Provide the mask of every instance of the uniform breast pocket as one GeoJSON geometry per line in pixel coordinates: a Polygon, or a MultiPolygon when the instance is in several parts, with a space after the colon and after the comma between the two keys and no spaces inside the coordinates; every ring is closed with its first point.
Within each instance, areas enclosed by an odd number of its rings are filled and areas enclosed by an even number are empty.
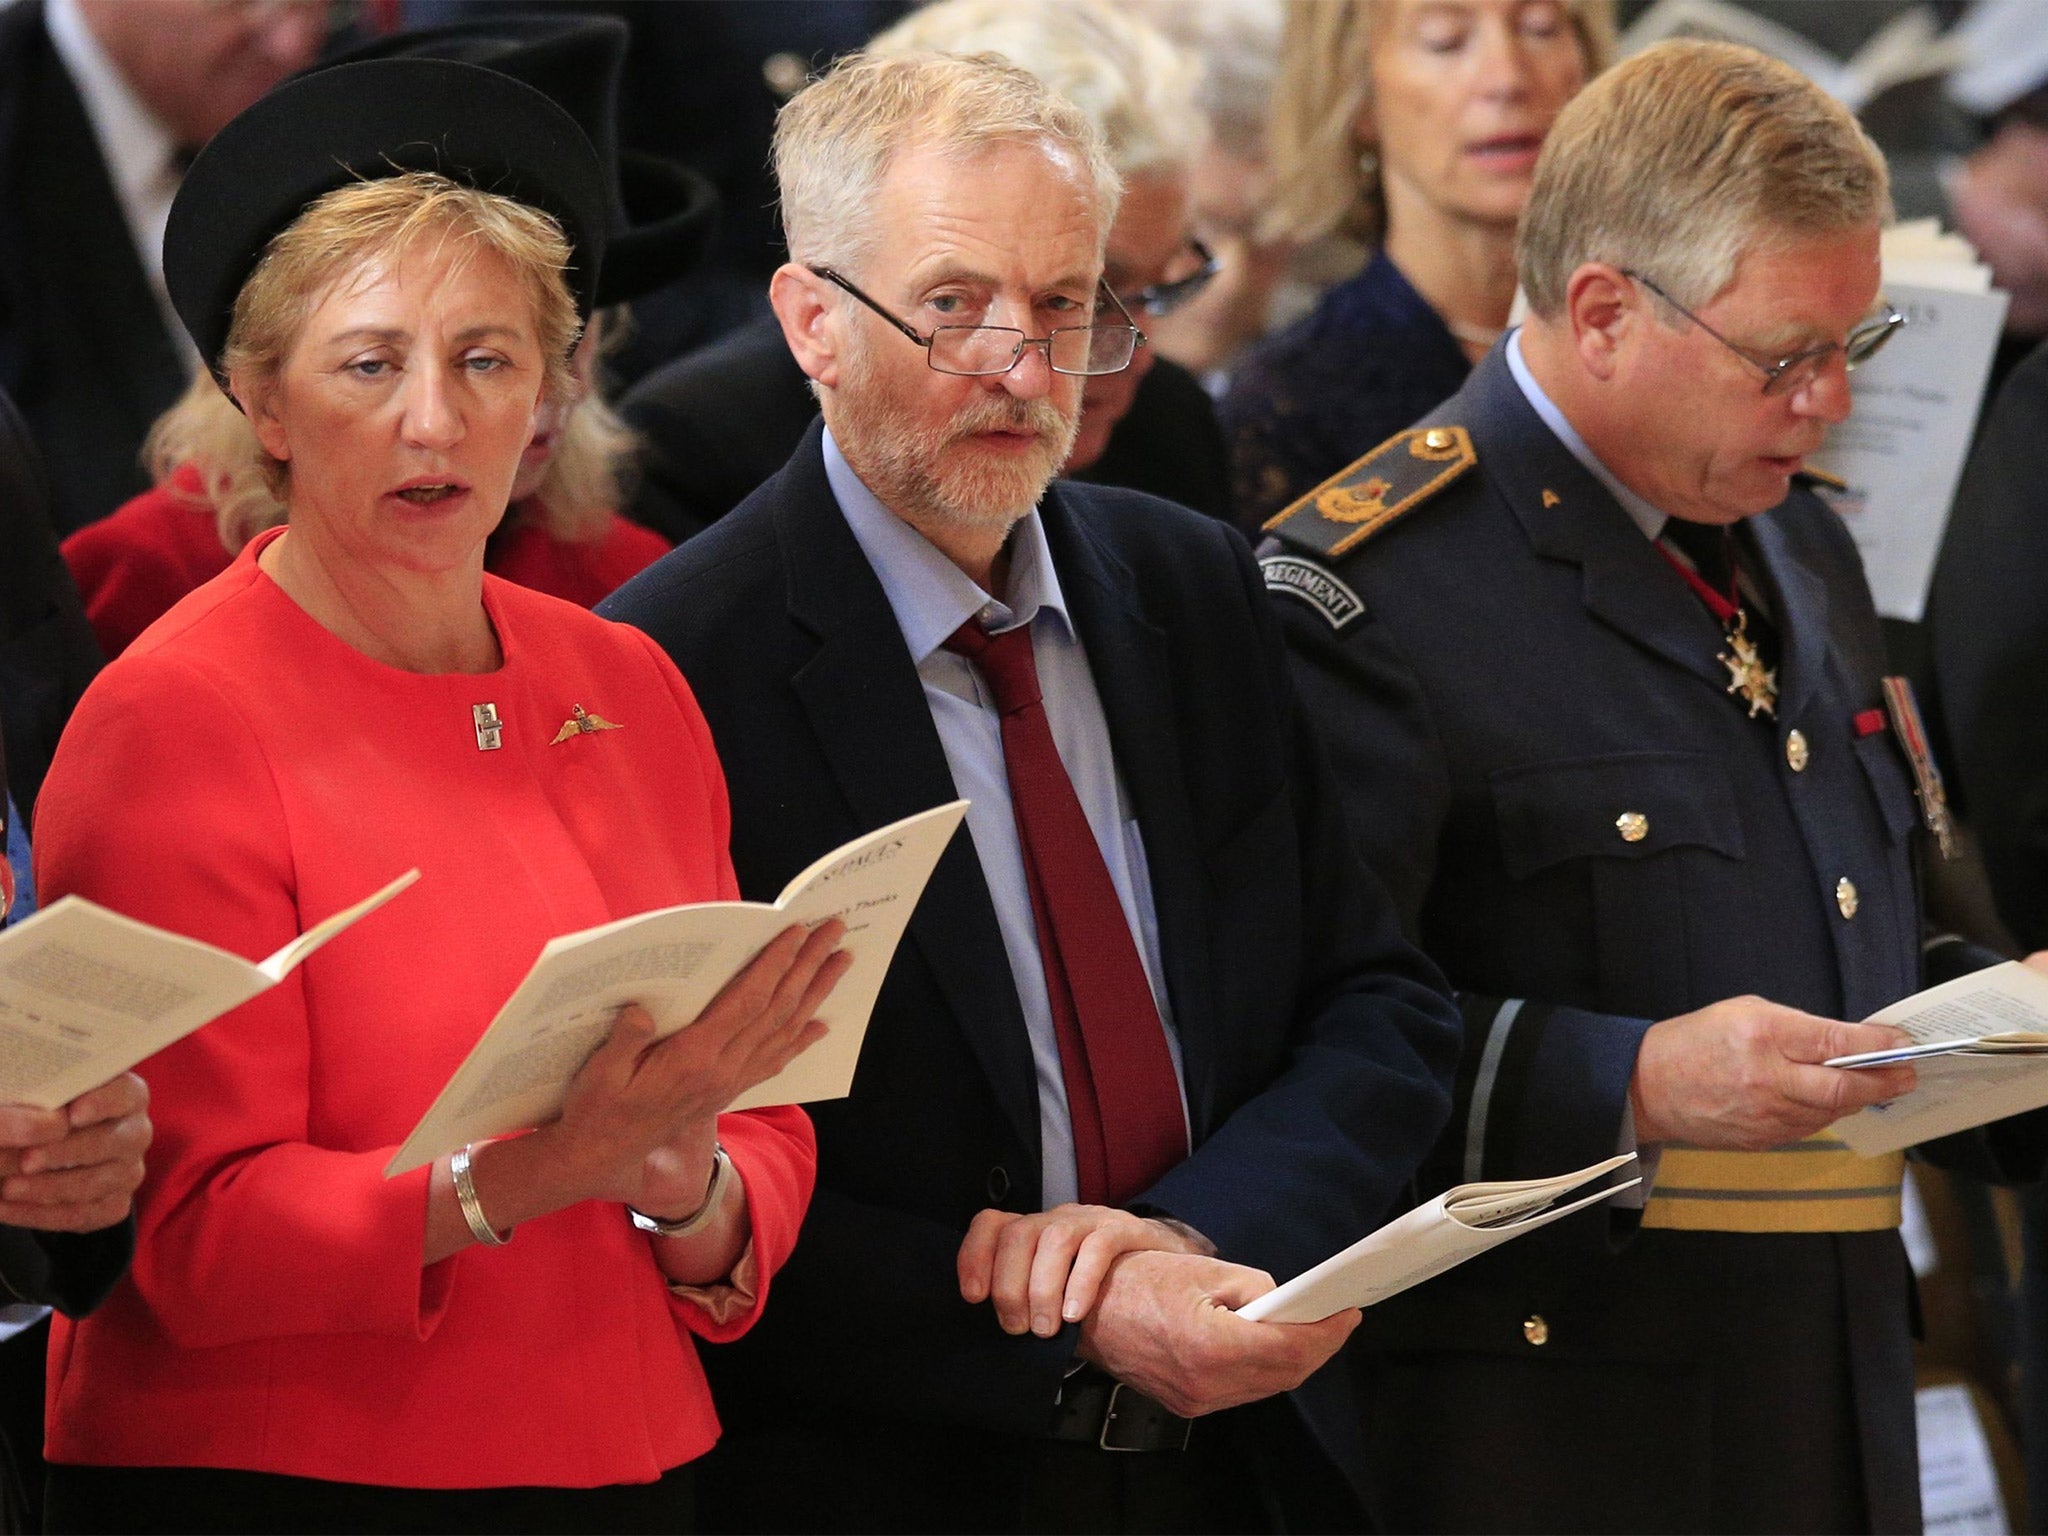
{"type": "Polygon", "coordinates": [[[1691,968],[1688,935],[1722,904],[1715,891],[1745,854],[1745,841],[1732,778],[1719,757],[1701,752],[1634,752],[1517,766],[1490,775],[1502,863],[1540,929],[1546,912],[1587,914],[1591,922],[1559,923],[1545,937],[1559,951],[1542,971],[1559,977],[1590,978],[1597,995],[1586,1002],[1608,1010],[1656,1015],[1684,987],[1691,968]]]}

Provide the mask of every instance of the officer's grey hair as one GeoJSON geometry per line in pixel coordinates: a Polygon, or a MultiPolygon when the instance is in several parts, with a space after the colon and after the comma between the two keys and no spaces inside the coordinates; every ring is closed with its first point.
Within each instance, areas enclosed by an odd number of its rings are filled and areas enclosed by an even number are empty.
{"type": "Polygon", "coordinates": [[[896,155],[931,146],[966,157],[1004,142],[1038,142],[1077,161],[1095,188],[1100,238],[1106,239],[1121,197],[1122,183],[1108,156],[1102,133],[1087,115],[1028,71],[991,54],[961,56],[921,51],[886,57],[866,52],[851,55],[784,105],[778,117],[773,150],[785,237],[794,262],[857,268],[881,238],[872,213],[876,192],[896,155]]]}
{"type": "Polygon", "coordinates": [[[1847,109],[1794,69],[1757,51],[1726,43],[1676,39],[1656,45],[1597,78],[1560,114],[1542,152],[1517,239],[1520,277],[1532,311],[1547,318],[1562,312],[1571,275],[1586,262],[1602,262],[1642,273],[1687,307],[1704,306],[1731,281],[1742,253],[1754,247],[1823,237],[1883,222],[1891,215],[1884,157],[1847,109]]]}
{"type": "Polygon", "coordinates": [[[1201,66],[1146,21],[1095,0],[1043,0],[1024,6],[1013,0],[939,0],[910,14],[869,42],[870,52],[887,57],[917,51],[959,54],[993,54],[1026,71],[1083,111],[1103,136],[1110,161],[1121,176],[1187,173],[1202,147],[1206,129],[1196,103],[1201,66]]]}

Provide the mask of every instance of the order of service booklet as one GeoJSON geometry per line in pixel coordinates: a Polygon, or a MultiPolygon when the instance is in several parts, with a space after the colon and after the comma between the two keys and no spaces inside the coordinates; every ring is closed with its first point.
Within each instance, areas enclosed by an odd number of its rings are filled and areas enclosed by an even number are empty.
{"type": "Polygon", "coordinates": [[[1900,1098],[1866,1108],[1835,1123],[1831,1130],[1860,1155],[1875,1156],[2048,1105],[2048,978],[2015,960],[1965,975],[1911,996],[1871,1016],[1869,1022],[1895,1025],[1912,1039],[1908,1046],[1830,1059],[1829,1066],[1864,1068],[1906,1061],[1917,1069],[1917,1087],[1900,1098]]]}
{"type": "Polygon", "coordinates": [[[2008,303],[2008,295],[1990,288],[1990,272],[1966,242],[1927,219],[1899,224],[1883,236],[1883,293],[1908,319],[1907,325],[1854,375],[1852,414],[1831,431],[1812,465],[1845,481],[1845,488],[1821,493],[1843,519],[1858,547],[1879,613],[1915,623],[1922,618],[1935,561],[1968,453],[2008,303]]]}
{"type": "Polygon", "coordinates": [[[843,1097],[849,1093],[867,1023],[893,955],[931,873],[967,810],[959,799],[878,829],[825,855],[792,879],[774,902],[703,902],[645,913],[553,939],[384,1170],[392,1178],[477,1141],[529,1129],[559,1114],[570,1080],[609,1032],[618,1009],[634,1002],[648,1009],[663,1037],[689,1024],[760,950],[792,923],[813,926],[837,917],[847,925],[842,947],[853,960],[817,1016],[828,1026],[825,1037],[728,1107],[735,1110],[843,1097]]]}
{"type": "Polygon", "coordinates": [[[1316,1322],[1348,1309],[1371,1306],[1516,1237],[1521,1236],[1640,1183],[1640,1177],[1614,1182],[1572,1201],[1565,1198],[1635,1159],[1636,1153],[1626,1153],[1571,1173],[1536,1179],[1471,1183],[1453,1188],[1393,1220],[1356,1243],[1237,1310],[1246,1320],[1291,1323],[1316,1322]]]}
{"type": "Polygon", "coordinates": [[[420,872],[413,868],[375,893],[309,929],[263,961],[254,963],[211,945],[128,918],[79,896],[67,896],[0,933],[0,1101],[56,1109],[279,983],[313,952],[415,882],[420,872]]]}

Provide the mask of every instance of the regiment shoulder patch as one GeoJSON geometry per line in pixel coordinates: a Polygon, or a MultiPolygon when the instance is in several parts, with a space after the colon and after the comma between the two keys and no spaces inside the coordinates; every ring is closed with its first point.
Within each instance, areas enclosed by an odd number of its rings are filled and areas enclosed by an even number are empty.
{"type": "Polygon", "coordinates": [[[1477,461],[1468,429],[1457,426],[1413,427],[1394,436],[1269,520],[1263,527],[1289,546],[1324,559],[1339,558],[1456,480],[1477,461]]]}
{"type": "Polygon", "coordinates": [[[1364,604],[1351,587],[1319,564],[1295,555],[1270,555],[1259,562],[1268,591],[1287,593],[1311,605],[1336,631],[1341,631],[1364,613],[1364,604]]]}

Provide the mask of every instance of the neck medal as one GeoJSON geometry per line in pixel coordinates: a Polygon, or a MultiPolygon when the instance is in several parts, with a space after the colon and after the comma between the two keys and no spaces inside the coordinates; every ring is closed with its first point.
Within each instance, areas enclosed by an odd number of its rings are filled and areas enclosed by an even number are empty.
{"type": "Polygon", "coordinates": [[[1729,672],[1731,680],[1726,691],[1747,703],[1750,719],[1761,713],[1774,719],[1778,689],[1775,669],[1766,667],[1755,644],[1746,634],[1747,614],[1741,607],[1734,607],[1731,618],[1724,618],[1728,650],[1721,652],[1717,658],[1729,672]]]}

